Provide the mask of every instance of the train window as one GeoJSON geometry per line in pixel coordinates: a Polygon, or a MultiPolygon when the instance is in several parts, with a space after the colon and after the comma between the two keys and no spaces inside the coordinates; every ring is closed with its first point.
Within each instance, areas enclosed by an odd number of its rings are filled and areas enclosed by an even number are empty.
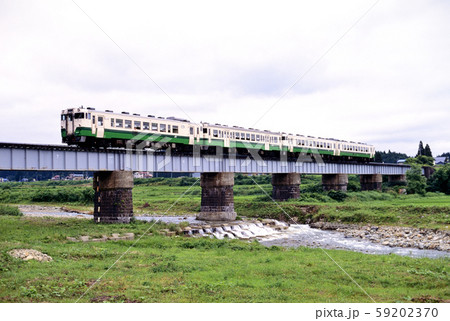
{"type": "Polygon", "coordinates": [[[166,130],[166,124],[160,124],[160,132],[165,132],[166,130]]]}
{"type": "Polygon", "coordinates": [[[255,134],[251,134],[251,140],[254,141],[255,141],[255,134]]]}
{"type": "Polygon", "coordinates": [[[213,130],[213,137],[218,137],[218,130],[213,130]]]}
{"type": "Polygon", "coordinates": [[[65,121],[66,119],[66,115],[62,114],[64,115],[61,115],[61,121],[65,121]]]}
{"type": "MultiPolygon", "coordinates": [[[[193,135],[194,133],[194,128],[192,127],[190,127],[190,135],[193,135]]],[[[174,127],[174,131],[175,133],[175,129],[174,127]]]]}
{"type": "Polygon", "coordinates": [[[141,129],[141,122],[139,121],[134,121],[134,129],[139,130],[141,129]]]}
{"type": "Polygon", "coordinates": [[[250,140],[250,134],[246,134],[246,140],[250,140]]]}
{"type": "Polygon", "coordinates": [[[260,135],[256,135],[256,141],[260,141],[260,135]]]}
{"type": "Polygon", "coordinates": [[[278,137],[274,137],[274,143],[278,143],[278,137]]]}
{"type": "Polygon", "coordinates": [[[98,117],[98,126],[103,126],[103,117],[98,117]]]}
{"type": "Polygon", "coordinates": [[[156,123],[152,123],[151,126],[151,130],[154,131],[158,131],[158,124],[156,123]]]}
{"type": "Polygon", "coordinates": [[[199,135],[199,128],[197,126],[197,135],[199,135]]]}
{"type": "Polygon", "coordinates": [[[145,130],[149,130],[150,129],[149,125],[150,126],[149,122],[143,122],[143,129],[145,130]]]}
{"type": "MultiPolygon", "coordinates": [[[[95,116],[93,116],[92,120],[92,124],[95,124],[95,116]]],[[[69,117],[70,119],[68,120],[72,120],[72,115],[69,115],[69,117]]]]}
{"type": "Polygon", "coordinates": [[[168,127],[168,130],[167,130],[170,134],[171,130],[171,125],[166,126],[168,127]]]}
{"type": "Polygon", "coordinates": [[[87,113],[87,119],[89,119],[90,121],[91,117],[91,113],[87,113]]]}
{"type": "Polygon", "coordinates": [[[203,128],[203,134],[207,134],[208,133],[208,129],[207,128],[203,128]]]}
{"type": "MultiPolygon", "coordinates": [[[[172,129],[172,131],[175,135],[176,134],[179,132],[178,128],[179,127],[174,125],[172,129]]],[[[193,129],[191,126],[192,131],[193,133],[193,129]]]]}
{"type": "Polygon", "coordinates": [[[240,134],[237,132],[234,133],[234,138],[238,140],[240,139],[240,134]]]}
{"type": "Polygon", "coordinates": [[[114,122],[115,124],[114,118],[111,118],[111,127],[114,127],[114,122]]]}
{"type": "Polygon", "coordinates": [[[85,117],[84,118],[85,114],[83,113],[75,113],[74,118],[77,119],[84,119],[85,117]]]}
{"type": "Polygon", "coordinates": [[[130,129],[132,128],[132,121],[130,120],[125,120],[125,128],[130,129]]]}
{"type": "Polygon", "coordinates": [[[121,119],[116,119],[116,125],[115,127],[119,128],[123,128],[123,120],[121,119]]]}

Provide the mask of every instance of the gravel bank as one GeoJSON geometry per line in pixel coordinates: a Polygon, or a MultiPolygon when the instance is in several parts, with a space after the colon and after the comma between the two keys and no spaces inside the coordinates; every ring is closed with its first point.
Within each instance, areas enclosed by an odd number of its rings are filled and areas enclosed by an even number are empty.
{"type": "Polygon", "coordinates": [[[322,222],[310,223],[310,227],[325,230],[332,230],[343,233],[345,236],[359,238],[383,245],[393,247],[406,247],[422,249],[429,249],[443,251],[450,251],[450,232],[448,231],[425,229],[421,229],[406,227],[382,226],[347,224],[322,222]]]}

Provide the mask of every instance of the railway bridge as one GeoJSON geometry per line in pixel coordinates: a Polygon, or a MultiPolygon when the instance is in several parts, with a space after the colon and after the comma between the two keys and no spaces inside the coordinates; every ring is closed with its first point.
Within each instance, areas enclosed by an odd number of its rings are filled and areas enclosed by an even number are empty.
{"type": "Polygon", "coordinates": [[[356,174],[360,176],[362,190],[381,190],[382,176],[386,175],[391,183],[406,181],[406,171],[411,168],[407,165],[371,163],[363,164],[337,163],[324,163],[317,159],[302,158],[295,161],[281,160],[269,160],[254,158],[238,158],[198,155],[190,156],[163,154],[148,150],[118,149],[84,149],[62,145],[40,145],[0,143],[0,170],[57,171],[95,171],[93,187],[96,192],[94,204],[94,221],[99,222],[129,222],[133,214],[132,195],[134,171],[201,173],[200,184],[202,188],[201,201],[201,212],[197,215],[200,220],[235,220],[233,188],[234,184],[234,173],[253,174],[272,174],[272,198],[281,201],[300,197],[301,174],[322,175],[323,190],[334,190],[347,191],[348,174],[356,174]]]}

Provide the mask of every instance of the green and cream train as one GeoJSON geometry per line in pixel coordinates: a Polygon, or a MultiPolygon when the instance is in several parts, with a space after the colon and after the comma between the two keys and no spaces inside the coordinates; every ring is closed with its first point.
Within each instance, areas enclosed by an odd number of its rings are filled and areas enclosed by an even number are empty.
{"type": "Polygon", "coordinates": [[[373,159],[375,152],[375,147],[367,144],[307,136],[273,132],[266,130],[248,129],[240,127],[205,123],[196,124],[176,117],[156,117],[152,115],[144,116],[125,112],[115,113],[109,110],[104,111],[97,111],[93,108],[80,107],[63,110],[61,116],[61,131],[63,143],[86,147],[126,147],[129,141],[151,148],[163,149],[169,146],[176,151],[193,151],[192,145],[200,145],[202,150],[210,150],[221,146],[226,151],[234,148],[238,151],[258,150],[261,155],[275,155],[281,151],[291,154],[310,153],[319,153],[326,159],[338,161],[343,160],[369,161],[373,159]]]}

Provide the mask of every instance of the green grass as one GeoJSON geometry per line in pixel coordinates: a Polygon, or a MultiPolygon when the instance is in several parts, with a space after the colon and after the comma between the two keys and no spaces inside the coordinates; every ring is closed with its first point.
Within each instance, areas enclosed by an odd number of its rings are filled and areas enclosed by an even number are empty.
{"type": "Polygon", "coordinates": [[[0,206],[0,215],[18,216],[21,216],[22,214],[18,208],[13,206],[1,205],[0,206]]]}
{"type": "MultiPolygon", "coordinates": [[[[164,226],[160,224],[152,228],[153,235],[146,235],[83,297],[80,302],[303,302],[370,302],[369,298],[319,249],[301,248],[297,249],[267,248],[253,242],[167,237],[156,235],[157,230],[164,226]]],[[[135,241],[112,241],[101,243],[76,243],[66,241],[66,237],[82,235],[98,236],[102,234],[133,232],[138,238],[151,226],[147,223],[137,222],[126,225],[98,225],[89,220],[36,218],[24,217],[0,216],[0,302],[75,302],[135,241]],[[10,257],[6,252],[15,248],[33,248],[54,257],[52,262],[21,261],[10,257]]],[[[391,255],[380,256],[334,250],[326,250],[330,255],[378,302],[407,302],[420,298],[432,301],[448,300],[450,296],[449,289],[449,259],[416,259],[391,255]]]]}

